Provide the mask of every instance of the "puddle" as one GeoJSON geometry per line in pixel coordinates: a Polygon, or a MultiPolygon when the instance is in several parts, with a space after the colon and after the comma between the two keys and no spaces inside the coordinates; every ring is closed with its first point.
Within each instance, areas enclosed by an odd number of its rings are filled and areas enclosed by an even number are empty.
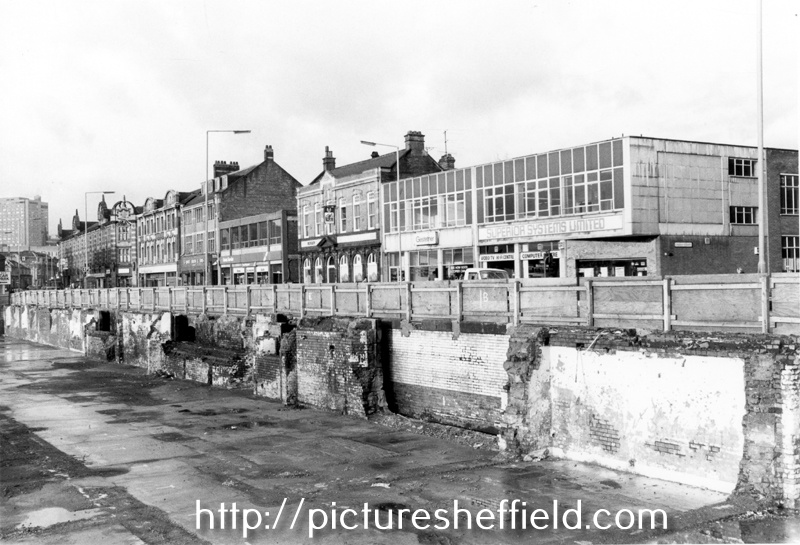
{"type": "Polygon", "coordinates": [[[233,430],[246,429],[250,429],[264,427],[272,427],[276,425],[275,422],[267,420],[262,420],[258,421],[254,421],[240,422],[218,426],[210,429],[228,429],[233,430]]]}
{"type": "Polygon", "coordinates": [[[37,527],[44,528],[57,524],[92,518],[102,513],[102,509],[89,509],[80,511],[72,512],[60,507],[51,507],[42,509],[29,513],[24,521],[16,526],[17,529],[37,527]]]}

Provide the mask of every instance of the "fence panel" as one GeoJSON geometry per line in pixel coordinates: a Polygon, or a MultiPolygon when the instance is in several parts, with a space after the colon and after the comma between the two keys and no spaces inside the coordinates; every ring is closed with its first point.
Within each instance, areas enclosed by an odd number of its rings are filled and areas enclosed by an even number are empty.
{"type": "Polygon", "coordinates": [[[476,281],[472,282],[463,282],[462,287],[462,312],[464,321],[481,321],[506,322],[511,321],[511,310],[513,310],[513,303],[509,305],[510,282],[486,281],[476,281]]]}
{"type": "Polygon", "coordinates": [[[419,282],[411,284],[411,305],[413,318],[432,318],[455,319],[456,295],[456,291],[455,282],[445,281],[437,282],[419,282]]]}
{"type": "Polygon", "coordinates": [[[748,275],[697,275],[672,277],[671,297],[672,301],[673,329],[681,330],[761,332],[761,310],[762,306],[760,277],[754,273],[748,275]]]}
{"type": "Polygon", "coordinates": [[[250,304],[250,308],[254,311],[264,311],[271,312],[273,309],[273,295],[274,285],[265,286],[260,285],[251,287],[250,304]]]}
{"type": "Polygon", "coordinates": [[[367,284],[362,283],[360,284],[341,284],[337,285],[335,293],[335,304],[336,314],[347,316],[364,316],[366,313],[366,296],[367,284]]]}
{"type": "Polygon", "coordinates": [[[247,299],[248,295],[248,288],[245,286],[238,286],[233,288],[229,288],[227,292],[228,298],[227,308],[228,312],[242,313],[246,313],[248,309],[248,303],[247,299]]]}
{"type": "Polygon", "coordinates": [[[380,317],[389,317],[396,318],[405,315],[407,307],[406,294],[407,292],[405,283],[396,283],[392,284],[372,284],[371,305],[373,316],[380,317]]]}
{"type": "Polygon", "coordinates": [[[781,273],[772,275],[770,280],[772,311],[770,317],[770,325],[773,332],[779,334],[800,334],[800,275],[796,273],[781,273]]]}
{"type": "Polygon", "coordinates": [[[226,303],[226,287],[206,287],[206,309],[207,313],[220,314],[225,311],[226,303]]]}
{"type": "Polygon", "coordinates": [[[573,279],[525,279],[520,281],[519,295],[520,321],[524,323],[565,323],[582,324],[586,323],[585,312],[581,313],[579,294],[584,288],[578,285],[577,281],[573,279]]]}
{"type": "Polygon", "coordinates": [[[310,285],[306,286],[306,293],[304,307],[306,312],[314,314],[330,314],[332,301],[331,298],[332,285],[327,284],[325,285],[310,285]]]}
{"type": "Polygon", "coordinates": [[[277,310],[279,312],[291,313],[299,315],[303,302],[303,285],[280,284],[276,286],[277,310]]]}
{"type": "Polygon", "coordinates": [[[622,279],[595,279],[593,283],[593,323],[595,327],[612,327],[658,329],[663,329],[664,312],[663,287],[663,279],[659,277],[635,277],[622,279]]]}

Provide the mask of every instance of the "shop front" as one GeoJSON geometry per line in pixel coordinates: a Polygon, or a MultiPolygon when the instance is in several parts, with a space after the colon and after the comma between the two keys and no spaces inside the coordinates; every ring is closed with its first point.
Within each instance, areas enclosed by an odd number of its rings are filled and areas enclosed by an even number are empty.
{"type": "Polygon", "coordinates": [[[301,241],[300,246],[302,271],[301,278],[303,283],[312,284],[378,281],[380,277],[380,243],[377,231],[339,235],[329,235],[301,241]]]}
{"type": "Polygon", "coordinates": [[[287,265],[281,251],[244,252],[232,255],[223,255],[219,257],[218,262],[220,268],[222,284],[227,285],[258,285],[284,283],[287,276],[287,265]]]}
{"type": "Polygon", "coordinates": [[[206,255],[192,255],[181,257],[180,266],[182,283],[185,285],[203,285],[206,274],[208,260],[206,255]]]}

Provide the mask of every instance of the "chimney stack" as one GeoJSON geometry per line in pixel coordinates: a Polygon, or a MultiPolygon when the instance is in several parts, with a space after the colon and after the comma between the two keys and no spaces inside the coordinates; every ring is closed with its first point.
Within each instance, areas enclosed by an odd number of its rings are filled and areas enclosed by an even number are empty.
{"type": "Polygon", "coordinates": [[[271,145],[266,145],[264,153],[264,160],[267,161],[273,161],[274,159],[274,154],[273,149],[271,145]]]}
{"type": "Polygon", "coordinates": [[[455,167],[455,159],[451,154],[447,153],[441,157],[439,161],[439,165],[445,170],[453,170],[455,167]]]}
{"type": "Polygon", "coordinates": [[[376,151],[372,151],[371,156],[372,159],[377,158],[379,157],[379,153],[376,151]]]}
{"type": "Polygon", "coordinates": [[[323,159],[323,167],[325,171],[330,171],[335,169],[335,159],[332,154],[332,151],[330,151],[328,145],[325,148],[325,155],[323,159]]]}
{"type": "Polygon", "coordinates": [[[424,152],[424,135],[419,131],[409,131],[405,136],[405,147],[406,149],[416,153],[420,153],[424,152]]]}
{"type": "Polygon", "coordinates": [[[213,177],[216,178],[239,170],[239,166],[238,162],[215,161],[213,168],[213,177]]]}

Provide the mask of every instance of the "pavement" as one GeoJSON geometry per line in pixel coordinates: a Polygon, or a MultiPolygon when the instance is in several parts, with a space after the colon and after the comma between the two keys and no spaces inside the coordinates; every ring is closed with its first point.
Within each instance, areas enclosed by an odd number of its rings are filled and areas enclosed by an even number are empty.
{"type": "Polygon", "coordinates": [[[427,435],[431,426],[395,416],[370,421],[307,408],[290,408],[240,390],[228,390],[146,374],[142,369],[85,359],[82,354],[0,337],[0,538],[12,543],[92,544],[189,543],[251,544],[324,543],[370,544],[595,543],[665,543],[800,542],[800,522],[795,513],[764,512],[719,493],[564,460],[510,461],[491,448],[492,438],[472,444],[427,435]]]}

